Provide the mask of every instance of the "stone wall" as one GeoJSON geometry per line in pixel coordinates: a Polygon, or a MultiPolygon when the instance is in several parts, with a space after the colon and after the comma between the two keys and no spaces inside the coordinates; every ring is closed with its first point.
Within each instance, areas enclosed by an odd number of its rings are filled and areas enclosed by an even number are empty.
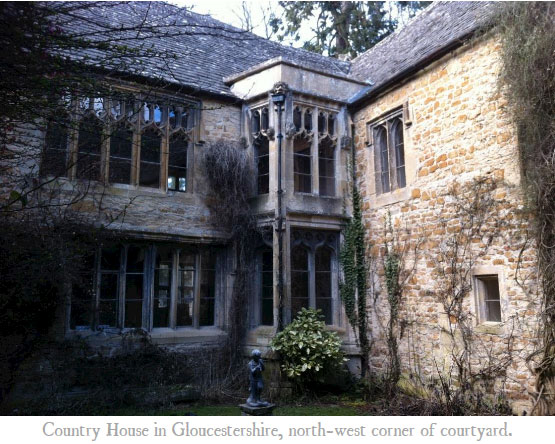
{"type": "MultiPolygon", "coordinates": [[[[382,371],[386,369],[388,352],[385,333],[389,312],[381,263],[384,241],[384,220],[390,213],[394,231],[400,234],[400,247],[409,242],[418,246],[416,266],[403,290],[397,335],[403,372],[427,380],[438,377],[438,372],[455,375],[450,353],[460,352],[460,333],[455,319],[449,320],[441,300],[442,283],[437,275],[439,254],[462,228],[454,204],[457,199],[472,199],[472,182],[478,178],[497,187],[491,194],[496,202],[491,220],[502,221],[491,246],[483,239],[473,239],[469,244],[475,259],[469,275],[498,274],[503,323],[480,322],[477,313],[479,303],[474,287],[465,298],[464,307],[468,311],[473,339],[471,360],[472,370],[475,374],[497,362],[495,383],[489,384],[488,390],[504,390],[513,404],[525,403],[535,380],[525,365],[525,358],[534,348],[540,298],[534,291],[535,249],[525,242],[529,219],[524,212],[515,129],[509,120],[506,100],[497,88],[500,44],[494,36],[488,35],[470,43],[437,61],[404,83],[386,92],[355,114],[356,169],[363,199],[363,215],[369,243],[369,255],[374,258],[376,290],[369,298],[373,308],[372,333],[374,344],[372,351],[372,367],[382,371]],[[371,123],[390,111],[405,106],[404,140],[407,186],[378,196],[375,190],[374,163],[374,147],[369,144],[367,129],[371,123]],[[455,182],[459,184],[459,193],[466,188],[466,195],[445,196],[455,182]],[[452,219],[445,227],[441,222],[446,219],[452,219]]],[[[410,256],[406,267],[412,268],[410,256]]]]}

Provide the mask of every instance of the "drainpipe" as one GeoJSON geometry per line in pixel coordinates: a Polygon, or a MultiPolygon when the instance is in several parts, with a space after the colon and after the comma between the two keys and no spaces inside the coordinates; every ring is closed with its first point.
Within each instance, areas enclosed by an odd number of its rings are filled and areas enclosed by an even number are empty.
{"type": "Polygon", "coordinates": [[[277,219],[277,227],[276,227],[278,238],[278,307],[277,332],[283,331],[283,292],[284,282],[283,251],[283,217],[282,198],[283,194],[282,181],[282,141],[283,137],[282,130],[282,118],[283,106],[285,101],[287,86],[282,82],[274,84],[274,90],[271,96],[273,102],[276,106],[278,117],[277,131],[278,151],[278,176],[277,199],[278,210],[277,219]]]}

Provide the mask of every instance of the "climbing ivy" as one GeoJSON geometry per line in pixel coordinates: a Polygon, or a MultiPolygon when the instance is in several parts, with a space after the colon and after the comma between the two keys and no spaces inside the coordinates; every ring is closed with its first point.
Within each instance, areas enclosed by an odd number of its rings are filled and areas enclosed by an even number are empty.
{"type": "Polygon", "coordinates": [[[364,226],[362,220],[361,197],[353,177],[351,187],[353,214],[344,231],[344,240],[339,257],[343,272],[343,277],[340,283],[340,295],[343,302],[348,319],[356,334],[358,343],[361,349],[361,375],[365,377],[368,360],[369,346],[367,331],[367,304],[366,300],[367,278],[367,266],[365,256],[365,241],[364,226]]]}

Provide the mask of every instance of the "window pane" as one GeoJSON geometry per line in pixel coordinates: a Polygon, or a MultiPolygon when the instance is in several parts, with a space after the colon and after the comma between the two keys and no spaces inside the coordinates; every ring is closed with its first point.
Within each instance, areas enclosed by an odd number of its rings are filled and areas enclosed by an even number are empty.
{"type": "Polygon", "coordinates": [[[194,285],[195,263],[195,254],[184,251],[179,252],[178,275],[178,288],[177,303],[176,326],[193,326],[194,304],[194,285]]]}
{"type": "Polygon", "coordinates": [[[330,325],[333,323],[332,319],[332,315],[331,298],[316,298],[316,309],[321,310],[321,315],[323,316],[325,324],[330,325]]]}
{"type": "Polygon", "coordinates": [[[112,132],[110,139],[110,153],[109,176],[109,181],[112,183],[119,183],[130,184],[131,178],[132,150],[133,132],[125,127],[120,126],[112,132]]]}
{"type": "Polygon", "coordinates": [[[125,308],[125,318],[123,327],[128,328],[140,328],[142,325],[142,314],[143,292],[143,274],[128,274],[126,275],[125,308]]]}
{"type": "Polygon", "coordinates": [[[161,136],[157,133],[153,131],[145,131],[141,137],[140,169],[139,180],[139,185],[148,187],[159,188],[160,184],[160,158],[161,136]]]}
{"type": "Polygon", "coordinates": [[[335,195],[335,182],[334,159],[334,153],[335,147],[333,142],[326,138],[319,143],[319,181],[320,195],[325,196],[331,196],[335,195]]]}
{"type": "Polygon", "coordinates": [[[45,139],[45,144],[41,163],[40,174],[43,175],[52,175],[58,177],[62,177],[67,175],[66,164],[68,137],[68,122],[59,122],[52,120],[50,120],[47,127],[45,139]]]}
{"type": "Polygon", "coordinates": [[[70,328],[76,330],[89,329],[92,324],[92,317],[94,306],[95,297],[94,288],[94,254],[84,258],[83,268],[80,274],[79,281],[72,286],[71,314],[70,319],[70,328]]]}
{"type": "Polygon", "coordinates": [[[269,141],[265,138],[263,138],[257,142],[255,146],[255,151],[257,166],[257,194],[269,194],[269,141]]]}
{"type": "Polygon", "coordinates": [[[170,327],[169,319],[170,307],[170,295],[168,289],[158,288],[156,291],[156,297],[154,298],[153,315],[153,328],[170,327]]]}
{"type": "Polygon", "coordinates": [[[397,187],[402,188],[406,186],[405,165],[404,147],[403,134],[403,128],[402,121],[396,118],[392,126],[392,134],[394,146],[395,155],[395,159],[397,182],[397,187]]]}
{"type": "Polygon", "coordinates": [[[389,172],[389,161],[387,145],[387,137],[385,127],[381,126],[374,129],[374,152],[376,187],[376,193],[378,194],[388,192],[390,191],[389,172]]]}
{"type": "Polygon", "coordinates": [[[292,248],[291,263],[292,270],[297,271],[308,271],[308,250],[302,247],[297,247],[292,248]]]}
{"type": "Polygon", "coordinates": [[[143,248],[135,246],[131,246],[128,248],[127,259],[127,272],[134,272],[143,273],[143,269],[145,256],[145,251],[143,248]]]}
{"type": "Polygon", "coordinates": [[[312,189],[311,182],[312,182],[311,175],[311,148],[310,143],[306,140],[294,140],[294,186],[296,192],[303,192],[310,193],[312,189]]]}
{"type": "Polygon", "coordinates": [[[101,270],[109,270],[118,271],[120,267],[120,254],[121,250],[119,246],[109,246],[102,248],[101,257],[101,270]]]}
{"type": "Polygon", "coordinates": [[[262,250],[261,257],[261,325],[273,325],[273,253],[271,249],[262,250]]]}
{"type": "Polygon", "coordinates": [[[309,307],[309,283],[308,260],[308,250],[302,247],[296,247],[292,248],[291,259],[291,265],[292,269],[291,276],[291,304],[292,316],[293,318],[300,309],[309,307]]]}
{"type": "Polygon", "coordinates": [[[110,273],[101,273],[99,303],[99,328],[106,327],[117,327],[117,313],[118,291],[118,274],[114,272],[110,273]]]}
{"type": "Polygon", "coordinates": [[[100,177],[100,160],[102,141],[102,134],[103,126],[101,121],[93,117],[86,117],[79,126],[78,143],[77,177],[93,180],[98,180],[100,177]]]}
{"type": "Polygon", "coordinates": [[[153,328],[164,327],[170,327],[170,322],[171,291],[172,275],[173,253],[169,247],[159,247],[157,250],[154,283],[153,314],[153,328]]]}
{"type": "Polygon", "coordinates": [[[216,256],[214,250],[206,250],[202,252],[201,259],[201,275],[200,292],[199,323],[200,326],[207,326],[214,325],[214,317],[215,313],[214,309],[215,303],[215,272],[216,256]]]}
{"type": "Polygon", "coordinates": [[[326,324],[332,324],[332,306],[331,299],[332,295],[331,288],[331,267],[332,253],[330,249],[323,247],[316,249],[315,258],[315,286],[316,308],[322,310],[322,314],[324,317],[326,324]]]}
{"type": "Polygon", "coordinates": [[[176,191],[186,191],[187,165],[187,159],[188,141],[183,137],[175,137],[170,140],[168,164],[168,189],[176,191]]]}
{"type": "Polygon", "coordinates": [[[488,301],[487,303],[486,301],[486,306],[487,320],[493,322],[501,322],[501,314],[500,305],[499,301],[488,301]]]}
{"type": "Polygon", "coordinates": [[[192,290],[189,292],[183,293],[178,297],[177,304],[177,311],[176,326],[180,327],[183,326],[193,326],[193,295],[192,290]]]}
{"type": "Polygon", "coordinates": [[[500,294],[499,293],[499,284],[497,276],[493,276],[489,277],[485,277],[482,279],[484,291],[484,299],[486,320],[493,322],[501,322],[500,294]]]}

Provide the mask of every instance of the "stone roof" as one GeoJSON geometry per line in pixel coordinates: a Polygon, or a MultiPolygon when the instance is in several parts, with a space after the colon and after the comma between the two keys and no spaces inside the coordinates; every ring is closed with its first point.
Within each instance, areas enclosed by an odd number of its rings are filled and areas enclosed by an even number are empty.
{"type": "Polygon", "coordinates": [[[107,61],[105,56],[99,50],[85,50],[79,57],[102,61],[103,67],[110,71],[120,71],[177,84],[198,90],[216,94],[233,96],[223,79],[239,73],[263,62],[276,57],[334,75],[344,76],[350,72],[350,63],[300,49],[291,48],[244,31],[214,19],[207,15],[202,15],[162,2],[107,3],[93,3],[90,7],[76,8],[69,17],[62,15],[62,27],[96,40],[105,40],[109,45],[114,42],[133,48],[151,48],[155,55],[142,58],[140,63],[125,61],[120,59],[107,61]],[[164,57],[165,52],[175,54],[175,58],[164,57]],[[121,31],[113,31],[121,27],[121,31]]]}
{"type": "Polygon", "coordinates": [[[428,64],[441,55],[459,45],[470,35],[479,28],[488,24],[497,10],[494,2],[469,2],[455,1],[453,2],[435,2],[411,20],[405,27],[389,36],[376,45],[353,60],[352,64],[351,75],[359,80],[372,82],[372,86],[350,100],[355,101],[375,91],[428,64]]]}
{"type": "MultiPolygon", "coordinates": [[[[343,78],[347,77],[373,86],[363,87],[360,93],[350,99],[351,103],[359,101],[393,82],[422,68],[441,55],[459,45],[476,30],[490,21],[496,9],[494,2],[436,2],[416,16],[405,26],[350,62],[324,56],[311,52],[282,45],[244,31],[214,19],[165,2],[100,2],[81,8],[72,8],[69,15],[61,15],[61,27],[90,39],[104,41],[109,45],[114,43],[141,50],[150,49],[153,53],[146,57],[129,56],[129,60],[117,59],[112,60],[99,50],[85,49],[79,55],[67,54],[78,59],[86,56],[90,62],[99,61],[108,71],[135,75],[183,86],[192,90],[233,97],[229,85],[230,80],[276,59],[292,64],[343,78]]],[[[59,2],[62,6],[69,3],[59,2]]]]}

